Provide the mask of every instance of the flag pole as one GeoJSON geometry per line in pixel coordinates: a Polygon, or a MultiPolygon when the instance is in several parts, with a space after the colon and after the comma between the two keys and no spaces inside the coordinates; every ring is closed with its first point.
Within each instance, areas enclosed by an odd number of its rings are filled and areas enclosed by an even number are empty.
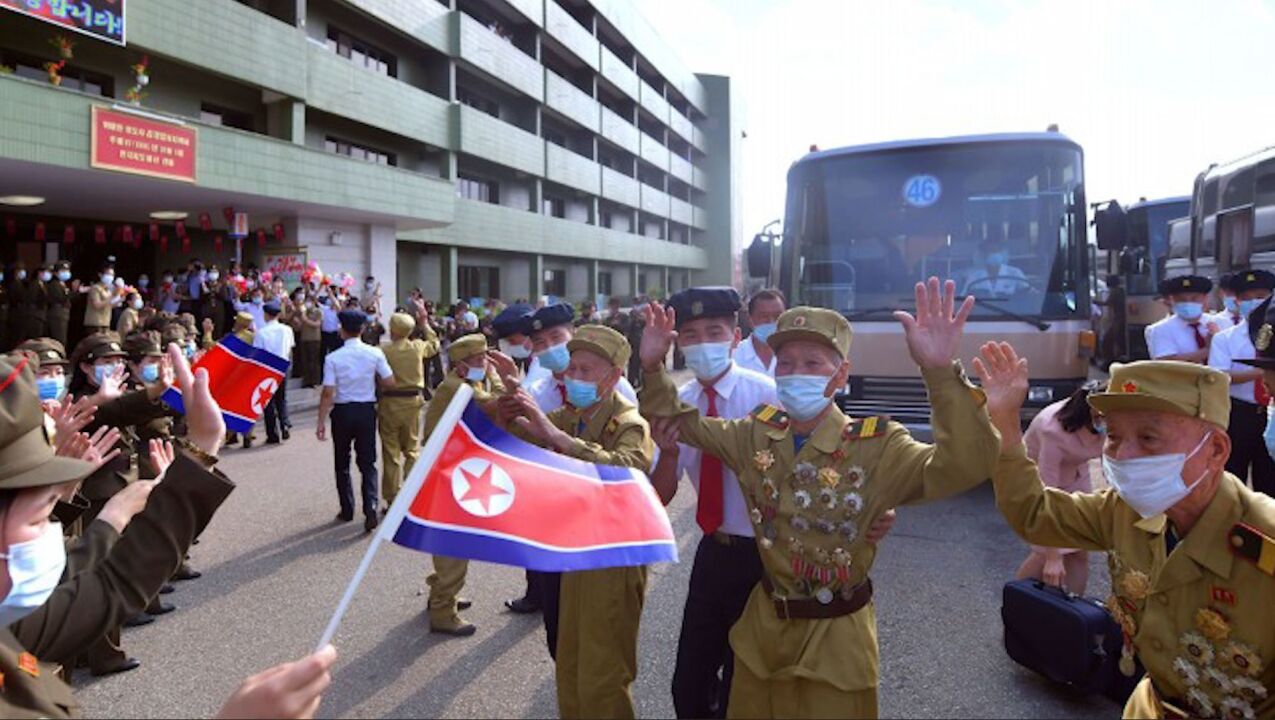
{"type": "Polygon", "coordinates": [[[316,652],[330,643],[338,627],[382,542],[390,540],[405,517],[410,506],[422,487],[428,474],[432,469],[453,429],[459,421],[473,394],[473,389],[467,384],[461,384],[427,440],[422,452],[371,542],[347,587],[317,646],[316,652]]]}

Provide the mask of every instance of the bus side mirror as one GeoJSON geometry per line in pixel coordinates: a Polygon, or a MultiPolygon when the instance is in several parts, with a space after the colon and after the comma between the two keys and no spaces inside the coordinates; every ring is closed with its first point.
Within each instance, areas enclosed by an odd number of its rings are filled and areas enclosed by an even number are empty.
{"type": "Polygon", "coordinates": [[[769,237],[757,234],[747,250],[747,262],[749,275],[755,278],[768,279],[770,274],[772,259],[772,243],[769,237]]]}
{"type": "Polygon", "coordinates": [[[1119,250],[1125,247],[1127,239],[1127,216],[1118,202],[1112,201],[1102,208],[1096,210],[1094,216],[1094,223],[1098,248],[1106,251],[1112,251],[1119,250]]]}

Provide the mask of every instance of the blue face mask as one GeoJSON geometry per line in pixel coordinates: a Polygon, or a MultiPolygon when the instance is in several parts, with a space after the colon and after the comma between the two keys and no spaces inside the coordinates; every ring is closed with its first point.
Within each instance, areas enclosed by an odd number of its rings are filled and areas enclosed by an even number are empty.
{"type": "Polygon", "coordinates": [[[561,344],[555,345],[538,354],[537,355],[542,366],[554,373],[560,373],[566,370],[570,361],[570,354],[565,343],[561,344]]]}
{"type": "Polygon", "coordinates": [[[60,281],[65,282],[69,281],[71,276],[71,272],[64,270],[57,272],[57,277],[60,281]]]}
{"type": "Polygon", "coordinates": [[[1223,296],[1223,304],[1226,311],[1230,313],[1238,313],[1241,306],[1237,301],[1235,297],[1229,296],[1223,296]]]}
{"type": "Polygon", "coordinates": [[[1266,301],[1263,299],[1249,299],[1249,300],[1238,301],[1238,313],[1245,319],[1266,301]]]}
{"type": "Polygon", "coordinates": [[[468,367],[465,376],[467,381],[474,382],[481,382],[486,376],[486,372],[485,367],[480,366],[478,367],[468,367]]]}
{"type": "Polygon", "coordinates": [[[52,376],[52,377],[37,378],[37,385],[40,401],[62,400],[61,399],[65,390],[65,376],[52,376]]]}
{"type": "Polygon", "coordinates": [[[140,369],[140,378],[144,384],[152,384],[158,381],[159,377],[159,364],[151,364],[143,365],[140,369]]]}
{"type": "Polygon", "coordinates": [[[771,323],[760,324],[753,328],[753,335],[761,342],[765,343],[768,339],[777,329],[777,323],[771,323]]]}
{"type": "Polygon", "coordinates": [[[1174,313],[1181,319],[1188,322],[1193,322],[1199,320],[1203,312],[1203,307],[1202,303],[1196,302],[1175,302],[1173,306],[1174,313]]]}
{"type": "Polygon", "coordinates": [[[833,399],[823,394],[831,378],[827,376],[811,375],[788,375],[776,377],[777,393],[784,410],[795,420],[803,422],[818,416],[833,399]]]}
{"type": "Polygon", "coordinates": [[[703,343],[683,347],[682,351],[688,366],[699,380],[708,381],[716,378],[728,370],[731,364],[731,342],[718,342],[716,343],[703,343]]]}
{"type": "Polygon", "coordinates": [[[988,265],[999,266],[1005,265],[1008,261],[1008,253],[998,252],[996,253],[992,253],[986,256],[986,261],[988,265]]]}
{"type": "Polygon", "coordinates": [[[115,364],[94,365],[94,374],[96,382],[99,387],[103,385],[108,377],[112,376],[117,371],[119,366],[115,364]]]}
{"type": "Polygon", "coordinates": [[[579,381],[569,378],[565,378],[565,385],[567,393],[567,401],[576,408],[583,410],[595,404],[599,399],[597,383],[579,381]]]}

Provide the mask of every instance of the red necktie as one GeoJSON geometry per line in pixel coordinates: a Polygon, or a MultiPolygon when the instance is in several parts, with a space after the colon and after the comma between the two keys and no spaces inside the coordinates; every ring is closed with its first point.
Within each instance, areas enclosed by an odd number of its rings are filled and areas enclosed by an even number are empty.
{"type": "MultiPolygon", "coordinates": [[[[705,534],[711,534],[720,527],[723,516],[723,471],[721,459],[704,451],[701,458],[698,499],[696,518],[697,522],[705,534]]],[[[704,388],[708,400],[707,417],[718,417],[716,401],[718,395],[710,385],[704,388]]]]}
{"type": "Polygon", "coordinates": [[[1207,339],[1201,332],[1199,323],[1191,325],[1194,332],[1198,350],[1199,349],[1204,349],[1208,344],[1207,339]]]}
{"type": "Polygon", "coordinates": [[[1271,400],[1270,394],[1265,382],[1262,378],[1255,379],[1255,400],[1259,408],[1266,408],[1269,404],[1271,400]]]}
{"type": "Polygon", "coordinates": [[[564,383],[558,383],[557,386],[564,407],[567,403],[567,392],[564,383]]]}

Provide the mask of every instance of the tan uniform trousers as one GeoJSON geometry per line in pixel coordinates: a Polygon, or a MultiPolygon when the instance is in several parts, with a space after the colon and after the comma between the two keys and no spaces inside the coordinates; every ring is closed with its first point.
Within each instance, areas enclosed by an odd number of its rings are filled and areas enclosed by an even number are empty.
{"type": "Polygon", "coordinates": [[[402,486],[403,477],[409,473],[420,452],[421,412],[425,402],[419,395],[415,397],[382,397],[378,403],[378,426],[382,449],[382,465],[381,494],[387,504],[392,504],[402,486]]]}
{"type": "Polygon", "coordinates": [[[565,720],[575,718],[633,718],[635,714],[630,688],[637,675],[637,649],[639,626],[647,581],[647,568],[642,566],[564,573],[561,581],[556,676],[560,718],[565,720]]]}
{"type": "Polygon", "coordinates": [[[469,560],[433,555],[433,563],[435,571],[426,579],[430,589],[428,601],[428,612],[431,623],[436,626],[454,626],[461,623],[457,606],[457,599],[464,586],[469,560]]]}
{"type": "Polygon", "coordinates": [[[746,665],[736,660],[727,711],[727,718],[751,719],[772,718],[878,718],[877,688],[855,691],[843,691],[828,683],[795,677],[788,677],[766,681],[752,673],[746,665]]]}

